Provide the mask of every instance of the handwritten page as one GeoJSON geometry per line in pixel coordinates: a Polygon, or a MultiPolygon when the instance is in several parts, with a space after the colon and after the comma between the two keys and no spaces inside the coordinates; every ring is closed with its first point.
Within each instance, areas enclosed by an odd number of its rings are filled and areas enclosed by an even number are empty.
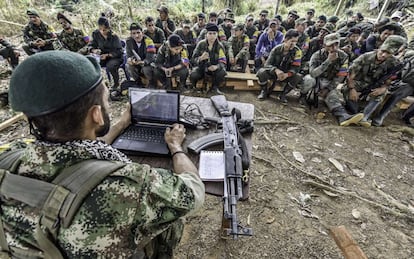
{"type": "Polygon", "coordinates": [[[224,155],[223,151],[204,151],[204,150],[200,152],[199,169],[200,178],[204,181],[223,181],[225,172],[225,166],[224,155]]]}

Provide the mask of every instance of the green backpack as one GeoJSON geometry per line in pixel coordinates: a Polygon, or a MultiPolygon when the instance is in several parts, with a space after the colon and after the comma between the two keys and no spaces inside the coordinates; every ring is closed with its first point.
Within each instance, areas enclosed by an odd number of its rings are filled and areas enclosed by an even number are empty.
{"type": "Polygon", "coordinates": [[[2,221],[0,216],[0,258],[36,258],[59,259],[65,257],[59,249],[56,244],[57,235],[60,227],[67,228],[69,227],[73,218],[89,193],[107,176],[113,172],[126,165],[120,162],[100,160],[87,160],[80,162],[62,170],[56,178],[50,183],[27,177],[15,174],[21,162],[20,160],[23,150],[17,150],[4,153],[0,155],[0,199],[10,199],[21,202],[39,210],[40,212],[40,219],[37,223],[34,235],[38,246],[37,249],[29,249],[9,248],[6,238],[2,221]]]}

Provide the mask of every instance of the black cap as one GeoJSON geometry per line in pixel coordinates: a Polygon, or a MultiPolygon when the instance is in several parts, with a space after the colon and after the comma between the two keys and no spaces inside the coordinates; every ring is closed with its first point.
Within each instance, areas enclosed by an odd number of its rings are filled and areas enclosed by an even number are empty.
{"type": "Polygon", "coordinates": [[[327,20],[327,17],[324,15],[320,15],[318,18],[318,20],[321,20],[325,22],[326,24],[327,20]]]}
{"type": "Polygon", "coordinates": [[[299,18],[299,16],[296,10],[292,10],[288,12],[288,15],[292,15],[296,17],[295,19],[299,18]]]}
{"type": "Polygon", "coordinates": [[[218,30],[219,30],[217,25],[213,23],[208,23],[206,26],[206,30],[209,31],[214,31],[218,32],[218,30]]]}
{"type": "Polygon", "coordinates": [[[98,20],[98,25],[100,26],[104,26],[108,28],[110,27],[109,21],[105,16],[101,16],[98,20]]]}
{"type": "Polygon", "coordinates": [[[206,17],[204,13],[201,13],[197,14],[197,17],[200,18],[204,18],[205,20],[206,17]]]}
{"type": "Polygon", "coordinates": [[[168,40],[170,47],[176,47],[181,46],[185,43],[181,38],[180,36],[176,34],[173,34],[169,36],[168,40]]]}
{"type": "Polygon", "coordinates": [[[72,24],[72,22],[65,16],[61,13],[59,12],[57,15],[57,20],[64,19],[67,23],[72,24]]]}
{"type": "Polygon", "coordinates": [[[26,14],[30,16],[35,16],[40,17],[37,11],[32,9],[28,10],[27,9],[26,14]]]}
{"type": "Polygon", "coordinates": [[[139,24],[134,22],[133,24],[132,22],[129,28],[130,31],[135,30],[141,30],[142,32],[142,28],[139,24]]]}

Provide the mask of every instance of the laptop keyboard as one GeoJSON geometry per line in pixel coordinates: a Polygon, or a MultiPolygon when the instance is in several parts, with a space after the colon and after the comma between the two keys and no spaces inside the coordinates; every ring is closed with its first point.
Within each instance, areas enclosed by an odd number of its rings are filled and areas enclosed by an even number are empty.
{"type": "Polygon", "coordinates": [[[165,142],[164,135],[164,131],[157,129],[142,127],[131,127],[126,131],[124,135],[123,135],[125,139],[142,141],[158,143],[163,143],[165,142]]]}

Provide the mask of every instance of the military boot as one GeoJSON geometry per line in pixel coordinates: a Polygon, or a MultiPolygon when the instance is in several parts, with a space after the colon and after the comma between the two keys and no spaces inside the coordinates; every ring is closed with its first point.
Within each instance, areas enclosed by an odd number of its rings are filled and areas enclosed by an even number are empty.
{"type": "Polygon", "coordinates": [[[261,88],[261,90],[257,98],[260,100],[264,100],[267,96],[267,82],[263,83],[259,82],[259,84],[261,88]]]}
{"type": "Polygon", "coordinates": [[[364,116],[358,123],[358,125],[365,127],[369,127],[371,126],[371,122],[369,119],[372,114],[380,104],[380,101],[370,100],[372,101],[369,101],[363,112],[364,116]]]}
{"type": "Polygon", "coordinates": [[[300,93],[299,100],[299,104],[303,106],[306,106],[307,105],[307,101],[306,100],[307,94],[303,93],[300,93]]]}
{"type": "Polygon", "coordinates": [[[382,108],[378,115],[376,116],[372,119],[372,126],[380,126],[382,125],[384,120],[388,115],[391,111],[394,106],[395,103],[393,102],[387,101],[383,107],[382,108]]]}
{"type": "Polygon", "coordinates": [[[334,109],[333,108],[332,112],[335,117],[337,117],[338,121],[340,126],[348,126],[351,124],[356,124],[364,117],[364,113],[360,113],[352,115],[348,114],[344,108],[342,107],[338,107],[334,109]]]}
{"type": "Polygon", "coordinates": [[[286,99],[286,95],[294,88],[288,83],[284,88],[282,93],[280,94],[279,99],[282,103],[286,105],[288,102],[287,97],[286,99]]]}

